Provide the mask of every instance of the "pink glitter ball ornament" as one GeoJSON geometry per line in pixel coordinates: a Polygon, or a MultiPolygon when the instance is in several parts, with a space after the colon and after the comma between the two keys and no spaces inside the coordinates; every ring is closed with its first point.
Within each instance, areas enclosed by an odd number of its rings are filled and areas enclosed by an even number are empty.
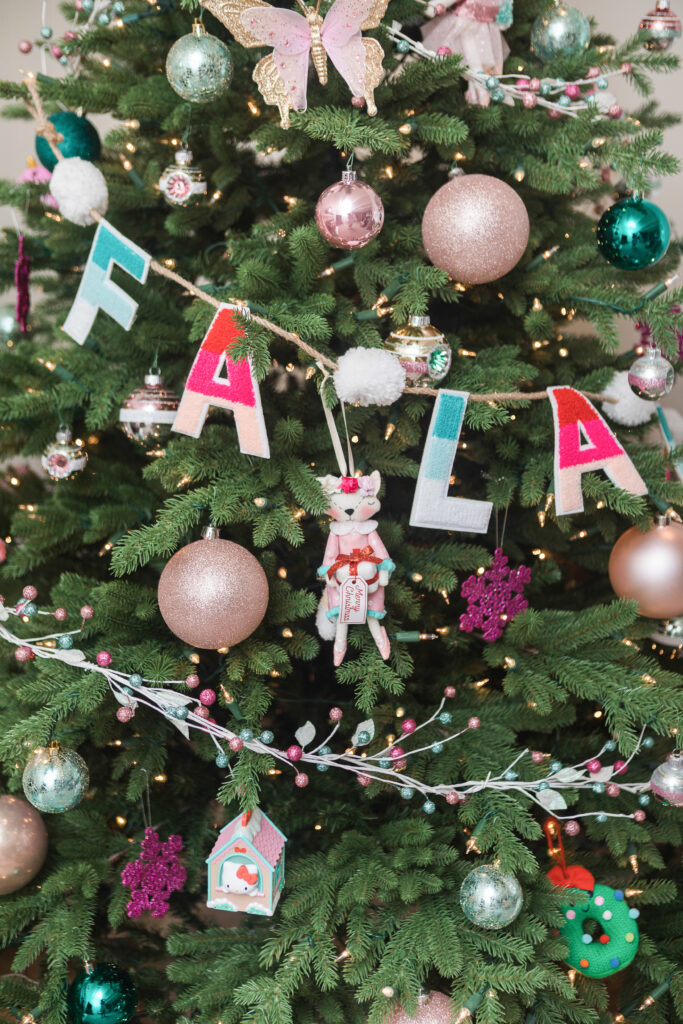
{"type": "Polygon", "coordinates": [[[575,820],[570,820],[565,823],[564,828],[567,835],[571,836],[575,836],[580,833],[581,829],[579,822],[575,820]]]}
{"type": "Polygon", "coordinates": [[[523,565],[513,570],[508,566],[508,558],[503,553],[502,549],[496,548],[490,567],[481,575],[472,575],[463,582],[460,595],[467,600],[467,611],[460,616],[460,630],[471,633],[476,629],[483,630],[483,639],[492,643],[503,635],[505,623],[513,619],[529,606],[523,595],[524,586],[529,583],[531,576],[530,570],[523,565]]]}
{"type": "Polygon", "coordinates": [[[572,99],[578,99],[581,95],[581,90],[579,85],[575,83],[571,83],[566,86],[565,90],[565,94],[572,99]]]}
{"type": "Polygon", "coordinates": [[[112,657],[110,653],[106,651],[100,651],[96,656],[96,660],[97,664],[101,667],[105,667],[109,666],[112,662],[112,657]]]}
{"type": "Polygon", "coordinates": [[[168,913],[170,894],[183,888],[186,880],[186,868],[178,862],[178,854],[183,848],[182,838],[178,835],[171,835],[167,841],[162,842],[157,832],[148,827],[145,831],[145,837],[141,842],[141,853],[138,859],[126,865],[121,874],[122,884],[131,890],[131,898],[127,905],[127,913],[130,918],[140,917],[147,910],[151,911],[152,917],[161,917],[168,913]]]}
{"type": "Polygon", "coordinates": [[[135,715],[135,709],[130,705],[126,705],[118,708],[116,712],[116,717],[118,721],[124,724],[132,720],[135,715]]]}
{"type": "Polygon", "coordinates": [[[200,692],[199,698],[201,703],[206,706],[212,705],[216,700],[216,692],[208,687],[200,692]]]}
{"type": "MultiPolygon", "coordinates": [[[[244,744],[241,738],[237,736],[230,738],[228,746],[234,752],[238,752],[243,749],[244,744]]],[[[208,708],[207,710],[207,718],[208,716],[208,708]]]]}
{"type": "Polygon", "coordinates": [[[372,777],[366,774],[361,773],[357,777],[358,783],[363,787],[369,787],[373,781],[372,777]]]}
{"type": "Polygon", "coordinates": [[[459,795],[455,792],[450,792],[446,794],[446,800],[449,805],[456,805],[459,801],[459,795]]]}
{"type": "Polygon", "coordinates": [[[415,720],[411,718],[405,718],[401,723],[401,731],[405,734],[411,734],[416,730],[417,726],[415,720]]]}
{"type": "Polygon", "coordinates": [[[87,620],[91,619],[94,615],[94,611],[93,607],[88,605],[83,605],[80,610],[80,614],[82,619],[87,620]]]}
{"type": "Polygon", "coordinates": [[[515,84],[517,89],[524,91],[530,89],[530,80],[527,78],[518,78],[515,84]]]}
{"type": "Polygon", "coordinates": [[[289,760],[293,762],[297,762],[301,759],[303,752],[301,747],[296,744],[292,744],[287,748],[286,754],[289,760]]]}
{"type": "Polygon", "coordinates": [[[523,105],[526,109],[532,109],[536,107],[538,102],[538,99],[535,93],[529,92],[524,95],[522,99],[523,105]]]}
{"type": "Polygon", "coordinates": [[[444,697],[451,698],[455,697],[456,691],[455,687],[449,685],[444,688],[444,697]]]}
{"type": "Polygon", "coordinates": [[[541,751],[531,751],[531,757],[533,764],[542,764],[544,759],[546,755],[541,751]]]}
{"type": "Polygon", "coordinates": [[[640,822],[644,821],[646,817],[645,810],[640,809],[633,812],[633,817],[635,821],[640,822]]]}
{"type": "Polygon", "coordinates": [[[606,787],[606,792],[609,797],[617,797],[620,792],[620,788],[617,784],[613,783],[609,783],[606,787]]]}
{"type": "Polygon", "coordinates": [[[333,707],[329,713],[329,717],[332,721],[337,722],[341,720],[343,716],[343,710],[337,707],[333,707]]]}
{"type": "Polygon", "coordinates": [[[468,728],[473,730],[479,728],[481,723],[479,717],[473,716],[468,719],[468,728]]]}
{"type": "Polygon", "coordinates": [[[448,57],[452,55],[452,50],[447,46],[442,46],[437,49],[437,55],[443,57],[448,57]]]}
{"type": "Polygon", "coordinates": [[[36,588],[32,585],[28,585],[23,588],[22,593],[24,598],[32,602],[38,596],[38,592],[36,588]]]}
{"type": "Polygon", "coordinates": [[[14,655],[18,663],[26,662],[34,658],[34,653],[30,647],[22,645],[16,648],[14,655]]]}
{"type": "Polygon", "coordinates": [[[602,767],[601,762],[597,759],[592,759],[587,762],[586,767],[589,773],[594,774],[598,773],[602,767]]]}
{"type": "Polygon", "coordinates": [[[299,788],[304,788],[308,785],[309,781],[309,776],[305,773],[297,773],[295,777],[295,785],[299,788]]]}
{"type": "Polygon", "coordinates": [[[619,775],[627,773],[628,766],[626,762],[622,760],[618,760],[614,762],[613,769],[614,773],[619,775]]]}
{"type": "Polygon", "coordinates": [[[59,607],[54,611],[54,616],[57,621],[64,621],[67,617],[67,611],[64,607],[59,607]]]}

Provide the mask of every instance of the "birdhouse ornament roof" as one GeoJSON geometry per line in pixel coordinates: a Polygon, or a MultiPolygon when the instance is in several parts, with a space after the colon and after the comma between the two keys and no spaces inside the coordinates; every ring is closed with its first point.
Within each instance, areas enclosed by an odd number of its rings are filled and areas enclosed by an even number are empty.
{"type": "Polygon", "coordinates": [[[238,815],[222,829],[206,862],[207,863],[229,843],[237,839],[241,839],[250,844],[253,849],[260,854],[271,867],[275,867],[280,858],[286,839],[283,834],[259,807],[251,811],[244,812],[238,815]]]}

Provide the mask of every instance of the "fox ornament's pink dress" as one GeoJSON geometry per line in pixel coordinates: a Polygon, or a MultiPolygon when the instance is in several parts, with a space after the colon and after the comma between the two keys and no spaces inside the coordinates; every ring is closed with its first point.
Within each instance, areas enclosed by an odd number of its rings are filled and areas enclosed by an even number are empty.
{"type": "MultiPolygon", "coordinates": [[[[501,31],[512,24],[512,0],[442,0],[444,7],[451,8],[446,14],[436,17],[422,28],[423,43],[427,48],[436,52],[442,47],[448,47],[452,53],[461,55],[471,71],[482,71],[488,75],[498,75],[502,73],[504,62],[510,51],[501,31]]],[[[466,98],[470,103],[488,106],[490,102],[489,91],[483,86],[471,83],[466,93],[466,98]]]]}

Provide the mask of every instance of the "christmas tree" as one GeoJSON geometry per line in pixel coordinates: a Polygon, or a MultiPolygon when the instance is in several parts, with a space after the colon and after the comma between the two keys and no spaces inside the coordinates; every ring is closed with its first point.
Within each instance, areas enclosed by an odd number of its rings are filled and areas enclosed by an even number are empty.
{"type": "Polygon", "coordinates": [[[662,130],[676,122],[650,102],[652,75],[673,70],[680,23],[665,3],[616,42],[572,7],[535,0],[504,3],[339,0],[312,8],[234,0],[80,0],[62,7],[74,26],[60,39],[41,34],[64,73],[15,76],[0,85],[6,116],[34,119],[40,164],[0,190],[21,226],[0,242],[2,287],[18,291],[18,312],[4,310],[0,370],[1,665],[0,1020],[47,1024],[125,1024],[133,1020],[191,1024],[567,1023],[683,1019],[683,907],[679,893],[683,760],[674,750],[683,712],[677,657],[683,627],[682,454],[656,401],[671,389],[678,348],[677,246],[650,190],[677,162],[662,150],[662,130]],[[646,347],[619,355],[618,319],[649,326],[646,347]],[[111,113],[115,124],[101,141],[86,116],[111,113]],[[626,112],[609,91],[617,78],[633,86],[626,112]]]}

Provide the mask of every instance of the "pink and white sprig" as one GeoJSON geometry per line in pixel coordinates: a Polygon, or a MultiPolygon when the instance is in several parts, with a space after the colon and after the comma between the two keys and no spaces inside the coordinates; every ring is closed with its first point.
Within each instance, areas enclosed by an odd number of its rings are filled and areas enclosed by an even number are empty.
{"type": "MultiPolygon", "coordinates": [[[[472,716],[464,725],[437,739],[406,749],[393,742],[375,753],[362,755],[359,750],[374,742],[375,724],[369,719],[358,724],[351,739],[351,745],[336,754],[329,745],[339,730],[344,715],[340,708],[332,708],[329,715],[332,726],[324,740],[313,747],[317,729],[308,721],[295,732],[295,742],[283,749],[272,746],[273,734],[263,731],[258,738],[247,728],[237,733],[211,719],[206,703],[213,691],[203,689],[198,697],[192,696],[200,682],[195,673],[182,680],[147,680],[137,673],[126,673],[114,669],[112,656],[106,651],[100,651],[93,662],[82,651],[68,644],[81,629],[26,639],[18,637],[5,624],[13,616],[26,620],[26,597],[13,608],[0,603],[0,638],[15,646],[18,660],[53,659],[83,670],[102,674],[119,705],[118,721],[129,721],[140,704],[162,715],[188,739],[193,728],[210,737],[217,750],[217,764],[230,770],[226,747],[236,754],[245,748],[256,754],[271,757],[293,772],[296,787],[305,789],[310,779],[304,768],[308,766],[324,772],[332,768],[353,774],[363,787],[375,782],[390,785],[408,800],[417,792],[423,797],[422,811],[429,814],[437,808],[432,798],[441,798],[454,805],[477,793],[488,790],[519,794],[559,819],[573,822],[571,828],[579,827],[576,818],[631,818],[641,822],[645,813],[641,808],[630,814],[606,811],[590,811],[579,814],[560,814],[568,808],[563,791],[594,791],[595,783],[603,783],[608,797],[626,793],[636,796],[649,790],[649,782],[623,782],[621,777],[643,746],[644,728],[629,759],[604,767],[600,759],[615,746],[608,740],[597,754],[571,766],[552,765],[545,779],[520,780],[516,768],[527,757],[538,767],[548,755],[525,749],[498,775],[488,774],[485,778],[432,785],[407,773],[408,759],[420,754],[440,752],[446,744],[481,726],[480,718],[472,716]],[[189,692],[177,692],[173,687],[182,687],[189,692]],[[19,651],[26,651],[26,657],[19,657],[19,651]]],[[[446,686],[444,696],[433,714],[420,724],[407,717],[402,724],[402,744],[429,726],[450,726],[452,713],[444,710],[447,700],[455,696],[455,687],[446,686]]],[[[81,610],[82,620],[92,617],[93,608],[85,605],[81,610]]],[[[33,614],[57,617],[57,612],[34,610],[33,614]]]]}

